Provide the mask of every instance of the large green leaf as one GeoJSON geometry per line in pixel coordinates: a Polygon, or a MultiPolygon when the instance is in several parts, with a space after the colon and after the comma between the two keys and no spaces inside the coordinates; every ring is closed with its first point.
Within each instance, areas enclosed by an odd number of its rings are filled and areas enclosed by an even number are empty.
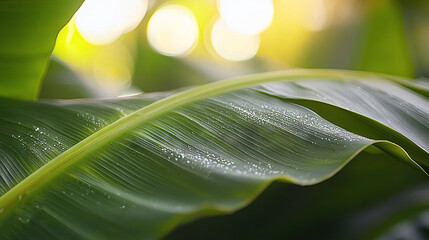
{"type": "Polygon", "coordinates": [[[22,99],[34,99],[37,97],[40,81],[47,63],[54,47],[56,37],[61,28],[66,24],[84,0],[69,0],[65,1],[51,0],[1,0],[0,6],[0,96],[12,97],[22,99]]]}
{"type": "MultiPolygon", "coordinates": [[[[0,227],[3,238],[32,238],[156,238],[166,233],[178,224],[201,216],[233,211],[244,206],[255,197],[272,181],[278,179],[302,185],[316,184],[332,176],[360,152],[373,145],[419,169],[428,165],[427,143],[417,141],[428,137],[429,102],[426,97],[388,81],[390,77],[356,72],[321,70],[292,70],[284,72],[250,76],[206,85],[175,94],[150,94],[115,100],[58,101],[30,102],[2,99],[0,103],[0,148],[1,158],[0,205],[1,217],[0,227]],[[374,139],[352,133],[327,121],[308,108],[289,101],[287,82],[280,85],[285,91],[273,91],[272,85],[287,80],[297,85],[310,82],[352,89],[363,85],[375,87],[365,89],[366,98],[360,101],[383,102],[402,100],[395,108],[368,108],[369,113],[343,109],[340,103],[359,98],[361,91],[348,91],[343,96],[331,95],[332,99],[342,99],[337,102],[329,99],[319,100],[310,95],[306,100],[315,102],[322,101],[328,106],[339,109],[338,114],[345,117],[358,116],[365,120],[355,128],[383,129],[374,139]],[[404,131],[400,125],[390,124],[388,119],[396,114],[417,126],[404,131]],[[400,146],[395,142],[389,142],[392,135],[406,144],[400,146]],[[377,115],[370,115],[377,109],[385,122],[377,121],[377,115]],[[390,91],[403,91],[399,94],[385,94],[390,91]],[[376,88],[382,84],[384,89],[376,88]]],[[[312,90],[323,96],[324,88],[312,90]]]]}

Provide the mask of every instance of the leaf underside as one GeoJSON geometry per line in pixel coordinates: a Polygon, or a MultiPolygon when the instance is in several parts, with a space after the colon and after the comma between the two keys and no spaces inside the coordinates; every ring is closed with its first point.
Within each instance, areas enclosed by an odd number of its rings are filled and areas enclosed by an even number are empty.
{"type": "Polygon", "coordinates": [[[378,77],[362,74],[327,74],[317,78],[318,73],[307,70],[299,76],[286,72],[273,76],[269,74],[215,83],[210,86],[195,88],[175,95],[171,93],[149,94],[111,100],[54,101],[30,102],[1,99],[0,104],[0,228],[2,238],[37,239],[55,238],[124,239],[158,238],[179,224],[201,216],[230,212],[247,205],[273,180],[282,180],[301,185],[315,184],[332,176],[357,154],[372,145],[419,169],[427,169],[428,165],[429,107],[429,100],[419,93],[378,77]],[[231,87],[235,81],[241,84],[231,87]]]}

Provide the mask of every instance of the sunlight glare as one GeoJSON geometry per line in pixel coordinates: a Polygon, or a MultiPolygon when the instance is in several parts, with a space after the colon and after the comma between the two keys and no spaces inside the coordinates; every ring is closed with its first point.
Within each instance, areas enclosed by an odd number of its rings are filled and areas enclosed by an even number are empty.
{"type": "Polygon", "coordinates": [[[218,19],[214,25],[211,34],[211,38],[213,47],[218,54],[222,57],[228,60],[233,61],[241,61],[249,59],[255,56],[259,48],[260,38],[259,40],[259,35],[246,35],[238,33],[229,28],[223,20],[224,19],[218,19]]]}
{"type": "Polygon", "coordinates": [[[180,56],[185,54],[191,50],[195,45],[198,39],[198,26],[194,14],[187,8],[180,5],[172,4],[159,8],[153,15],[149,21],[147,28],[147,36],[149,43],[155,50],[164,55],[171,56],[180,56]]]}
{"type": "Polygon", "coordinates": [[[327,21],[327,12],[325,0],[311,0],[309,1],[308,2],[308,6],[310,10],[309,18],[307,19],[306,24],[305,24],[308,29],[315,32],[320,31],[324,29],[327,21]]]}
{"type": "Polygon", "coordinates": [[[117,39],[122,35],[136,28],[143,18],[146,13],[148,5],[148,0],[86,0],[82,5],[75,15],[76,27],[80,34],[89,42],[95,45],[103,45],[111,43],[117,39]]]}
{"type": "Polygon", "coordinates": [[[147,35],[149,43],[155,50],[164,55],[171,56],[180,56],[185,54],[191,50],[195,45],[198,39],[198,27],[196,19],[193,13],[187,8],[183,6],[174,4],[170,4],[162,7],[155,12],[149,21],[147,29],[147,35]]]}
{"type": "Polygon", "coordinates": [[[227,25],[234,31],[243,34],[250,35],[254,35],[259,33],[267,28],[270,24],[272,20],[273,16],[273,5],[272,0],[219,0],[218,4],[221,16],[227,25]]]}

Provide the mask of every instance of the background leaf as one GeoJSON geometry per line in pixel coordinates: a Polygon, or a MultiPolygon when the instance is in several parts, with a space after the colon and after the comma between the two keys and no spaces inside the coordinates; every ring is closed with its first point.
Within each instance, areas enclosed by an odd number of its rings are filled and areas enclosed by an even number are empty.
{"type": "Polygon", "coordinates": [[[367,16],[364,23],[361,27],[362,35],[358,48],[356,69],[361,70],[391,74],[402,76],[415,77],[415,68],[405,33],[404,25],[398,2],[393,0],[385,1],[363,1],[367,16]]]}
{"type": "Polygon", "coordinates": [[[22,0],[1,0],[0,5],[0,47],[0,96],[23,99],[33,99],[37,98],[40,82],[43,76],[44,70],[54,47],[56,36],[60,30],[68,21],[84,0],[70,0],[66,1],[46,0],[36,0],[32,1],[22,0]]]}
{"type": "Polygon", "coordinates": [[[39,94],[39,98],[44,99],[64,99],[85,98],[96,97],[100,95],[95,88],[90,85],[85,81],[76,73],[62,62],[55,58],[51,58],[49,65],[46,71],[46,74],[42,82],[41,88],[39,94]]]}

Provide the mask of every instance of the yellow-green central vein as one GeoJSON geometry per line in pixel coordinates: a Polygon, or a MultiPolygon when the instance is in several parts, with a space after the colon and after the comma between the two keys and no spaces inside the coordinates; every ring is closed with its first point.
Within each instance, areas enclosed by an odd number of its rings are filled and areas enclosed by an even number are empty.
{"type": "MultiPolygon", "coordinates": [[[[94,133],[64,152],[59,155],[37,170],[28,176],[2,196],[0,198],[0,213],[10,210],[12,206],[24,197],[30,192],[34,192],[44,184],[51,178],[66,168],[81,160],[85,153],[92,151],[97,147],[110,140],[118,134],[134,127],[135,126],[180,106],[197,100],[214,96],[241,88],[268,82],[285,80],[306,79],[312,79],[316,78],[321,79],[327,78],[332,79],[344,79],[356,77],[361,77],[378,79],[382,76],[385,78],[389,77],[384,75],[345,70],[301,69],[293,69],[279,72],[256,74],[212,83],[184,91],[160,100],[138,110],[128,115],[123,117],[94,133]]],[[[390,77],[392,81],[400,81],[400,79],[394,79],[390,77]]]]}

